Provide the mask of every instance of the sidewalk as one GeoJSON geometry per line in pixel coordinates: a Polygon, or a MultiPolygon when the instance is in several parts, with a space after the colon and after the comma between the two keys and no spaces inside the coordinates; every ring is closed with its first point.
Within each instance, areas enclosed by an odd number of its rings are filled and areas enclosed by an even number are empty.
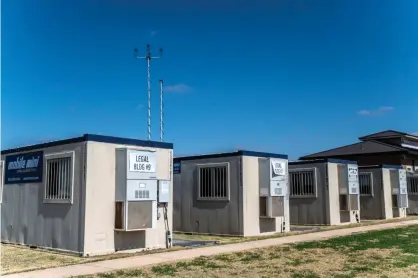
{"type": "Polygon", "coordinates": [[[180,260],[186,260],[193,259],[200,256],[208,256],[222,253],[244,251],[246,250],[284,244],[325,239],[332,237],[344,236],[360,232],[365,232],[374,230],[389,229],[409,225],[418,225],[418,220],[411,220],[402,222],[388,223],[359,227],[318,232],[307,234],[284,237],[255,241],[232,244],[168,252],[118,259],[68,266],[8,275],[1,276],[7,278],[58,278],[94,274],[130,268],[139,268],[155,264],[168,263],[180,260]]]}

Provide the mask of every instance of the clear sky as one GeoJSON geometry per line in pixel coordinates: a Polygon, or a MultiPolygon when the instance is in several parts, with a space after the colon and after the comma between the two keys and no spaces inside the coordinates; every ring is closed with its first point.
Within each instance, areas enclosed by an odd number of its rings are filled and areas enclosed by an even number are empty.
{"type": "Polygon", "coordinates": [[[174,143],[176,155],[182,155],[245,149],[289,154],[291,158],[354,142],[357,137],[385,129],[393,129],[412,133],[418,130],[418,1],[300,0],[161,1],[116,0],[15,0],[2,2],[1,18],[2,30],[2,96],[2,149],[91,133],[147,139],[147,96],[146,61],[134,58],[133,50],[136,46],[141,54],[145,54],[145,44],[150,43],[156,55],[159,47],[164,47],[164,58],[152,61],[152,140],[159,140],[159,125],[158,80],[163,78],[166,85],[165,110],[165,140],[174,143]]]}

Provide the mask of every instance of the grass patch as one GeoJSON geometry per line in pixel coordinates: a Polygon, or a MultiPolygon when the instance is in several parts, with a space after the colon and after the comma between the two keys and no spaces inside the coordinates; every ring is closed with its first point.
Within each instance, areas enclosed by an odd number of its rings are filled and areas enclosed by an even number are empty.
{"type": "Polygon", "coordinates": [[[338,251],[351,252],[356,252],[371,249],[400,249],[403,253],[418,254],[418,240],[415,239],[418,237],[418,230],[415,226],[406,228],[387,230],[382,230],[357,234],[346,237],[339,237],[323,241],[319,241],[307,242],[294,245],[294,248],[300,251],[303,250],[317,248],[330,248],[338,251]],[[398,232],[399,234],[395,233],[394,231],[398,232]]]}
{"type": "Polygon", "coordinates": [[[174,266],[170,265],[161,265],[157,266],[153,266],[151,270],[152,270],[153,273],[158,275],[161,276],[173,276],[177,271],[177,270],[174,266]]]}
{"type": "Polygon", "coordinates": [[[144,275],[144,271],[140,269],[134,269],[132,270],[124,270],[116,272],[118,278],[119,277],[140,277],[144,275]]]}
{"type": "Polygon", "coordinates": [[[294,278],[319,278],[320,276],[312,271],[308,270],[303,270],[305,271],[296,271],[292,272],[291,277],[294,278]]]}
{"type": "MultiPolygon", "coordinates": [[[[134,256],[138,256],[155,253],[175,251],[185,249],[181,247],[175,247],[168,250],[163,249],[133,253],[121,253],[103,256],[98,256],[87,258],[39,249],[32,249],[25,247],[6,244],[2,244],[1,256],[2,258],[2,264],[1,275],[55,267],[99,261],[134,256]]],[[[382,239],[370,238],[365,242],[358,244],[347,241],[346,243],[348,247],[344,246],[343,239],[328,243],[319,242],[302,245],[283,247],[289,252],[268,252],[269,257],[264,254],[260,257],[264,259],[281,260],[290,252],[296,249],[300,251],[321,248],[323,249],[330,248],[343,251],[347,248],[351,253],[367,249],[368,247],[377,248],[387,248],[387,243],[392,244],[394,249],[400,248],[404,252],[411,254],[417,254],[418,247],[418,243],[414,241],[409,240],[417,234],[415,231],[406,231],[398,235],[399,241],[393,236],[383,234],[382,239]]],[[[173,238],[180,239],[205,240],[215,240],[220,242],[220,244],[226,244],[274,238],[298,234],[305,234],[320,231],[346,228],[372,225],[382,223],[404,221],[418,219],[418,215],[402,219],[395,219],[383,221],[365,221],[360,224],[356,224],[334,227],[319,227],[319,229],[312,231],[301,231],[286,233],[280,233],[267,236],[249,237],[245,238],[241,237],[230,237],[216,236],[175,234],[173,238]]],[[[225,265],[238,260],[242,264],[253,264],[260,259],[255,255],[248,256],[248,253],[224,255],[210,259],[218,262],[219,265],[225,265]]],[[[301,263],[297,261],[294,266],[290,262],[287,266],[291,267],[302,266],[309,263],[301,263]]],[[[400,259],[395,261],[396,265],[402,266],[406,264],[400,259]]],[[[414,257],[406,258],[410,262],[414,261],[414,257]]],[[[198,265],[188,265],[191,270],[198,265]]],[[[130,275],[126,272],[123,277],[130,275]]],[[[356,236],[361,238],[361,234],[356,236]]],[[[242,271],[236,271],[238,274],[242,271]]],[[[270,270],[275,274],[274,270],[270,270]]]]}
{"type": "Polygon", "coordinates": [[[331,277],[335,278],[353,278],[356,276],[353,274],[336,274],[331,277]]]}
{"type": "Polygon", "coordinates": [[[68,253],[56,252],[40,248],[30,248],[25,246],[8,244],[1,244],[1,271],[0,275],[4,275],[9,274],[56,267],[93,262],[127,257],[144,255],[153,253],[174,251],[184,249],[181,247],[174,247],[169,249],[145,251],[134,253],[120,253],[102,256],[86,257],[82,257],[68,253]]]}
{"type": "Polygon", "coordinates": [[[418,256],[416,255],[401,255],[397,257],[394,263],[394,266],[399,268],[403,268],[408,267],[414,265],[418,265],[418,256]]]}
{"type": "Polygon", "coordinates": [[[255,260],[259,260],[263,259],[262,255],[258,253],[254,252],[249,252],[245,254],[243,258],[240,259],[240,261],[245,262],[250,262],[255,260]]]}
{"type": "Polygon", "coordinates": [[[230,262],[234,261],[235,257],[236,257],[235,254],[234,254],[228,253],[230,254],[222,254],[214,256],[214,259],[220,261],[226,262],[230,262]]]}
{"type": "Polygon", "coordinates": [[[295,259],[290,261],[286,263],[287,265],[294,266],[299,266],[305,264],[314,262],[316,260],[310,259],[305,259],[307,260],[297,258],[295,259]]]}
{"type": "MultiPolygon", "coordinates": [[[[310,242],[284,246],[275,246],[253,250],[249,252],[226,253],[214,256],[202,256],[189,261],[184,261],[145,268],[135,277],[179,277],[183,278],[196,277],[288,277],[297,278],[302,277],[306,278],[329,277],[339,278],[366,277],[413,277],[418,268],[418,250],[412,248],[418,241],[418,226],[409,226],[391,230],[375,231],[317,242],[310,242]]],[[[127,277],[126,272],[119,277],[127,277]]],[[[92,278],[101,276],[88,276],[92,278]]]]}
{"type": "Polygon", "coordinates": [[[34,269],[55,267],[63,265],[82,263],[85,259],[77,256],[65,254],[46,251],[39,249],[31,249],[27,247],[18,246],[6,244],[2,244],[1,249],[1,255],[2,275],[10,273],[17,272],[26,271],[34,269]]]}

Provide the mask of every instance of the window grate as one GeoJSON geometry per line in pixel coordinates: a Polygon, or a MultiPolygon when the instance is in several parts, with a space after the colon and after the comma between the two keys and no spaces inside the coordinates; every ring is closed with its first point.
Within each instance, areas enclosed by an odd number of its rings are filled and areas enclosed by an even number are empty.
{"type": "Polygon", "coordinates": [[[418,194],[418,176],[409,176],[407,177],[408,187],[408,193],[411,194],[418,194]]]}
{"type": "Polygon", "coordinates": [[[198,199],[203,200],[229,200],[229,173],[228,165],[216,165],[211,166],[199,166],[198,189],[198,199]]]}
{"type": "Polygon", "coordinates": [[[135,190],[135,199],[149,199],[149,190],[135,190]]]}
{"type": "Polygon", "coordinates": [[[71,202],[72,198],[72,183],[73,175],[72,156],[66,156],[62,157],[46,158],[46,171],[45,196],[45,200],[50,201],[58,201],[71,202]]]}
{"type": "Polygon", "coordinates": [[[315,169],[306,169],[302,170],[293,170],[289,172],[290,195],[292,197],[316,197],[316,173],[315,169]]]}
{"type": "Polygon", "coordinates": [[[360,172],[359,177],[360,195],[367,196],[373,196],[373,188],[372,173],[361,173],[360,172]]]}

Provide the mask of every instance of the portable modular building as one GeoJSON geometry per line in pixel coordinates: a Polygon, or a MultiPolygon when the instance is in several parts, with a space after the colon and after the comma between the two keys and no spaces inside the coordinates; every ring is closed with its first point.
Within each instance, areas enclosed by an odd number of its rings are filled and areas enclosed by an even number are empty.
{"type": "Polygon", "coordinates": [[[360,222],[359,213],[359,198],[358,167],[356,162],[331,159],[320,159],[322,160],[289,162],[289,186],[290,218],[291,224],[306,225],[335,225],[355,223],[360,222]]]}
{"type": "Polygon", "coordinates": [[[418,172],[414,173],[407,173],[408,193],[408,203],[407,214],[410,215],[414,215],[418,214],[418,172]]]}
{"type": "Polygon", "coordinates": [[[173,179],[174,193],[174,230],[180,232],[220,235],[248,236],[289,231],[288,182],[288,155],[243,151],[235,152],[174,158],[174,175],[173,179]]]}
{"type": "Polygon", "coordinates": [[[94,255],[112,253],[116,251],[149,248],[164,248],[170,245],[170,234],[165,227],[172,227],[172,193],[170,184],[172,180],[172,166],[173,144],[87,134],[80,137],[1,151],[2,170],[1,240],[7,242],[63,250],[77,253],[81,255],[94,255]]]}
{"type": "Polygon", "coordinates": [[[361,218],[370,220],[375,219],[390,219],[396,217],[406,217],[406,212],[408,205],[407,181],[406,172],[401,166],[381,165],[377,166],[359,166],[359,173],[360,199],[360,210],[361,218]]]}

